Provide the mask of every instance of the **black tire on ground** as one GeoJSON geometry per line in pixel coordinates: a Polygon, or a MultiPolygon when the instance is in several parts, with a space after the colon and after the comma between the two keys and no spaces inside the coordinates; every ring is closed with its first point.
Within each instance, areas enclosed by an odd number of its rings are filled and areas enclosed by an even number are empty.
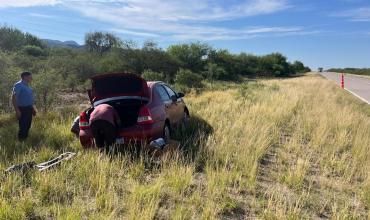
{"type": "Polygon", "coordinates": [[[166,141],[164,142],[168,142],[171,138],[171,132],[169,124],[166,122],[163,130],[163,139],[166,141]]]}
{"type": "Polygon", "coordinates": [[[182,118],[182,123],[181,123],[183,127],[186,127],[187,123],[188,124],[190,117],[189,113],[186,111],[184,111],[183,120],[182,118]]]}

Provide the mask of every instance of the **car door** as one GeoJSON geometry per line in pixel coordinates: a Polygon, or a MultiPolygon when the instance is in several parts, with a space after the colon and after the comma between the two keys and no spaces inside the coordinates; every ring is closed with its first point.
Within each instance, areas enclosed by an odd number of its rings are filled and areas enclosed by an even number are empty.
{"type": "Polygon", "coordinates": [[[155,89],[159,95],[163,104],[165,109],[166,115],[170,121],[171,125],[172,126],[176,121],[176,112],[175,105],[173,105],[173,104],[168,93],[165,88],[161,85],[156,85],[155,89]]]}
{"type": "Polygon", "coordinates": [[[175,121],[176,125],[177,124],[182,120],[184,113],[184,105],[181,98],[178,98],[178,96],[176,92],[168,86],[167,85],[163,85],[163,86],[166,90],[170,98],[173,96],[177,97],[176,98],[176,100],[174,103],[171,98],[171,102],[172,106],[174,112],[173,113],[175,121]]]}

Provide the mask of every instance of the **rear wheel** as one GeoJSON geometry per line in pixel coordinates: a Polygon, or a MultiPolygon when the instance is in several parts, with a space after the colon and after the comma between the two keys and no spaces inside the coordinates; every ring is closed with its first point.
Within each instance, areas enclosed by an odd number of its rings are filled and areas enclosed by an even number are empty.
{"type": "Polygon", "coordinates": [[[163,140],[164,138],[165,142],[168,142],[170,140],[171,136],[171,131],[169,126],[167,122],[164,127],[163,134],[163,140]]]}
{"type": "Polygon", "coordinates": [[[182,123],[181,123],[184,128],[188,123],[190,119],[189,113],[186,111],[184,111],[184,114],[182,119],[182,123]]]}

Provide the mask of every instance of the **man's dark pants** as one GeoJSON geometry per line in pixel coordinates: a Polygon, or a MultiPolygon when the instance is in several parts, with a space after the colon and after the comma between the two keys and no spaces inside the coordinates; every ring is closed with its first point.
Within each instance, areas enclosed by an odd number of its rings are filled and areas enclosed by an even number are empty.
{"type": "Polygon", "coordinates": [[[104,120],[96,120],[91,123],[90,127],[94,138],[95,138],[95,142],[98,148],[103,149],[109,150],[109,146],[113,145],[115,143],[116,135],[117,131],[115,126],[109,122],[104,120]]]}
{"type": "Polygon", "coordinates": [[[29,106],[25,107],[19,107],[20,113],[21,111],[21,116],[19,120],[19,126],[18,139],[21,140],[25,140],[28,136],[29,130],[31,126],[33,113],[33,108],[32,106],[29,106]]]}

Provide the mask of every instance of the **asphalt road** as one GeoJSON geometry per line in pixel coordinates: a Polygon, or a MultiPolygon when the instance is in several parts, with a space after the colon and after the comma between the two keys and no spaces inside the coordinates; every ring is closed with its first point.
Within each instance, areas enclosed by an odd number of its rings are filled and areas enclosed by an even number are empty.
{"type": "MultiPolygon", "coordinates": [[[[368,104],[370,104],[370,78],[366,78],[358,76],[350,75],[345,75],[344,78],[344,88],[351,93],[360,99],[368,104]]],[[[330,72],[322,72],[321,75],[335,82],[339,85],[340,85],[341,75],[342,74],[330,72]]]]}

